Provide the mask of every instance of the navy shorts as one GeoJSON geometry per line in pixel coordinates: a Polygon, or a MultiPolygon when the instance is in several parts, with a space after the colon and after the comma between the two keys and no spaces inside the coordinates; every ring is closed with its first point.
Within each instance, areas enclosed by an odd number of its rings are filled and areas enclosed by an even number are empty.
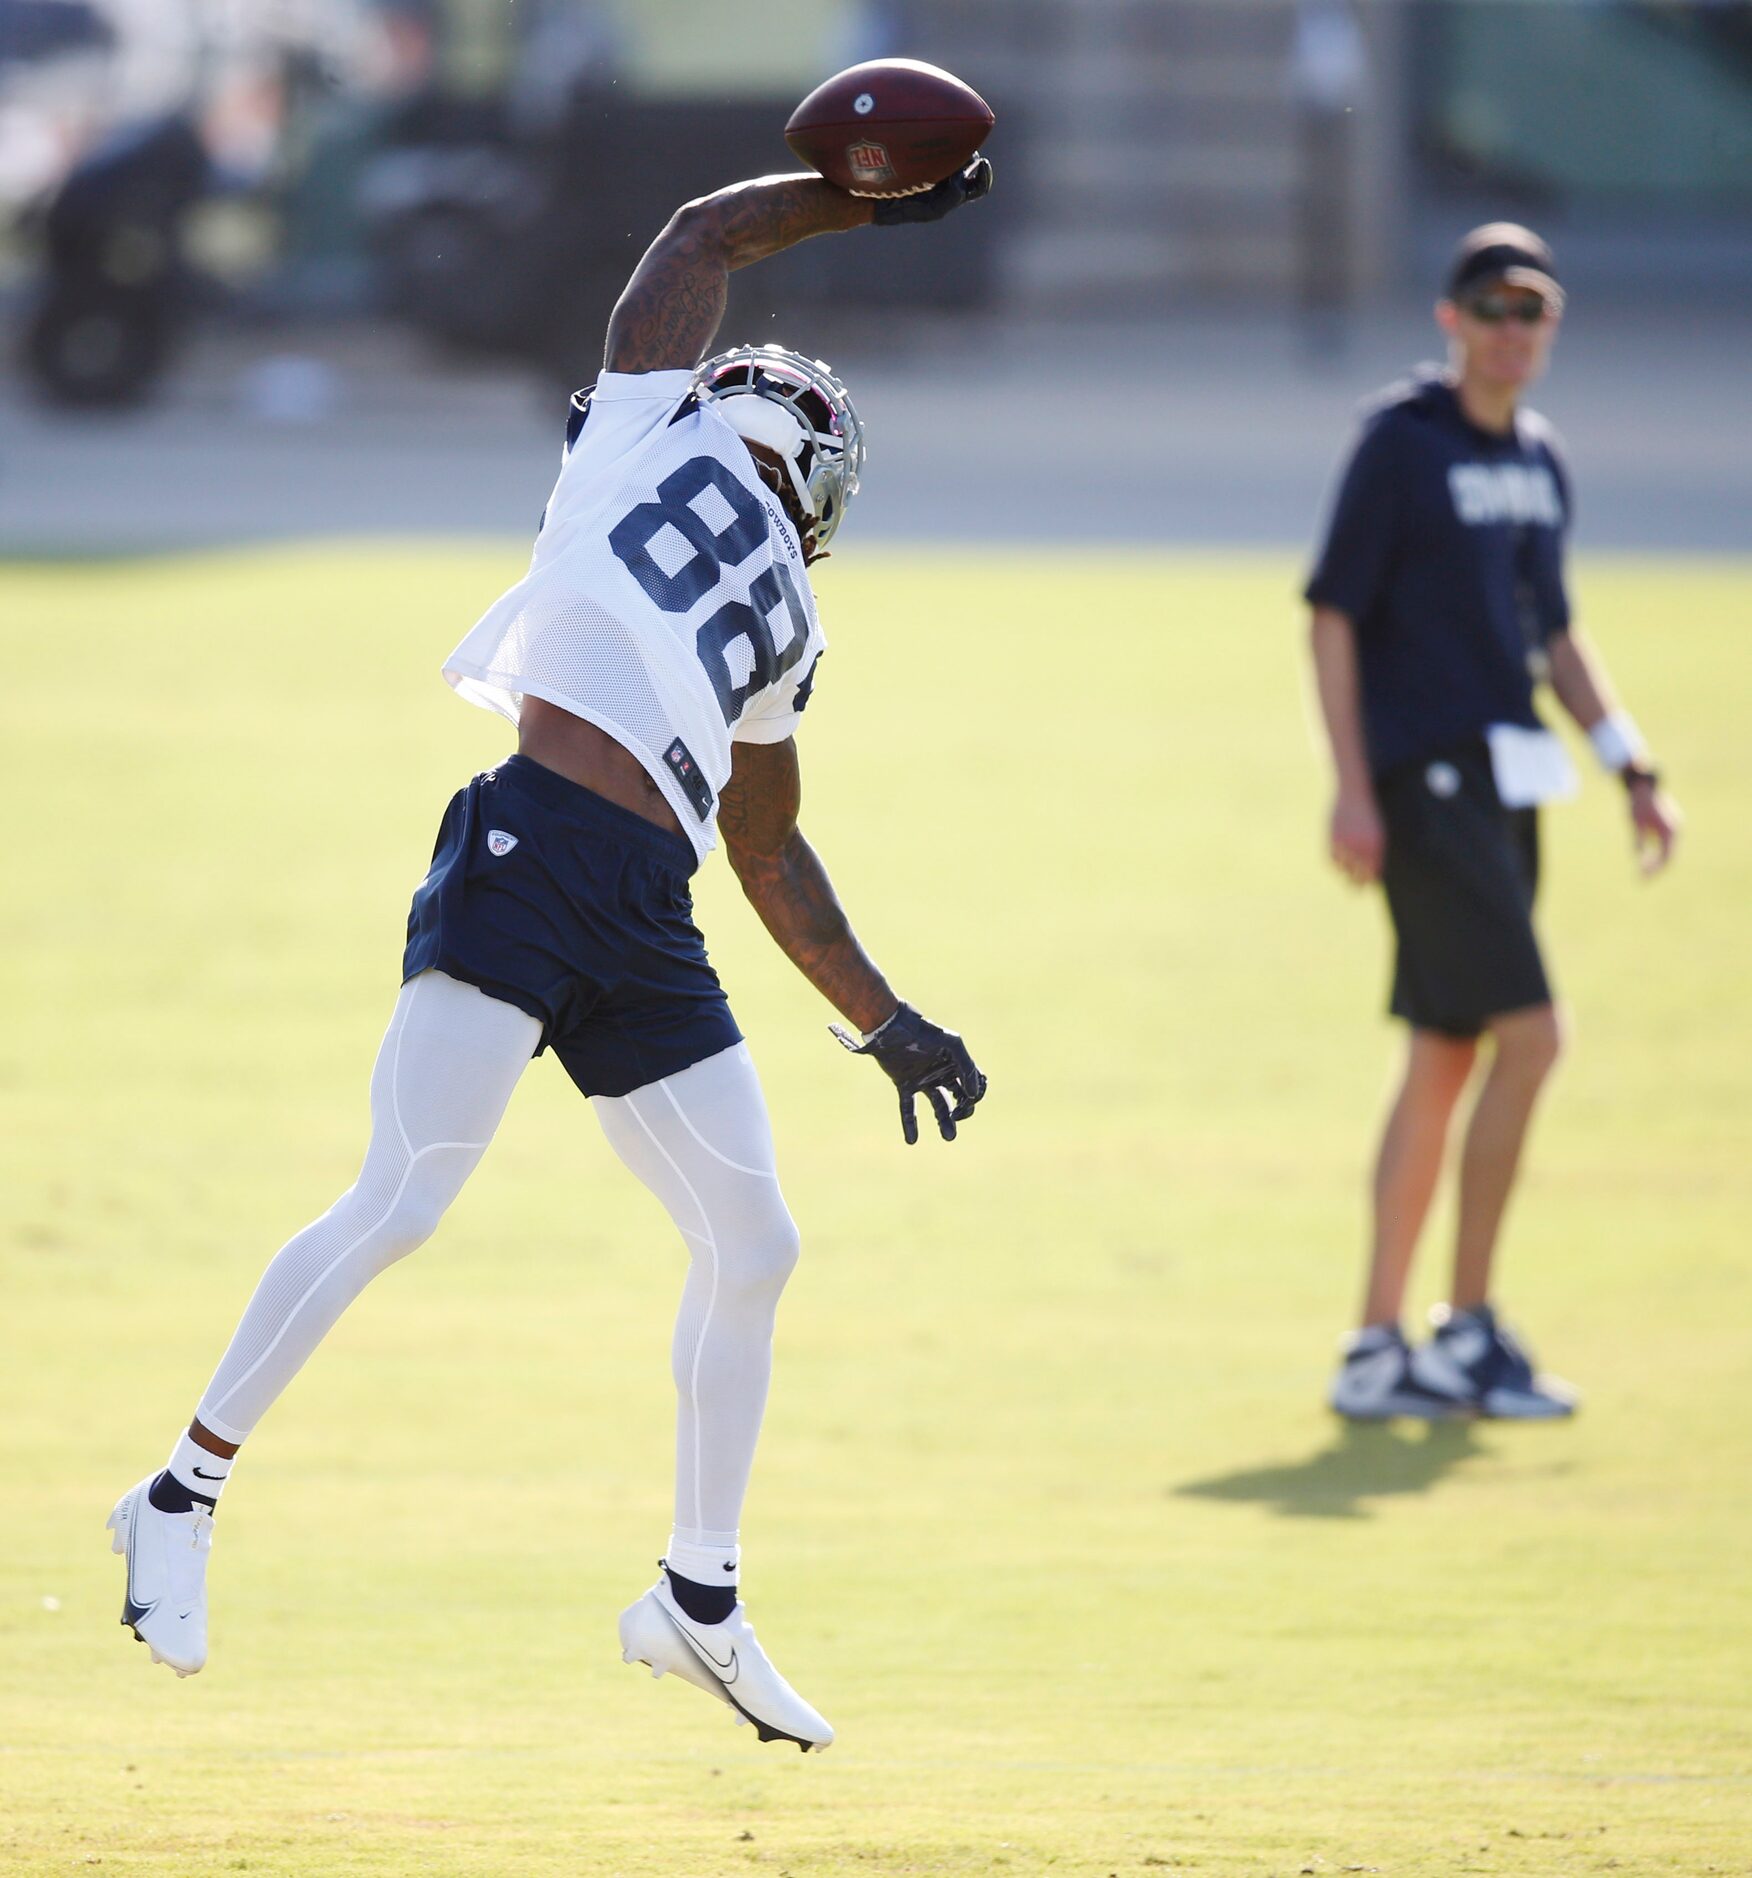
{"type": "Polygon", "coordinates": [[[1416,1027],[1460,1038],[1476,1037],[1494,1016],[1551,1003],[1552,993],[1532,918],[1539,873],[1537,810],[1505,808],[1498,796],[1487,747],[1480,743],[1389,771],[1376,785],[1387,837],[1382,877],[1398,943],[1390,1010],[1416,1027]]]}
{"type": "Polygon", "coordinates": [[[452,799],[442,822],[429,872],[413,897],[402,979],[436,968],[529,1013],[543,1024],[539,1052],[550,1047],[585,1095],[620,1096],[729,1048],[742,1040],[693,918],[689,881],[698,863],[689,841],[517,754],[475,778],[452,799]]]}

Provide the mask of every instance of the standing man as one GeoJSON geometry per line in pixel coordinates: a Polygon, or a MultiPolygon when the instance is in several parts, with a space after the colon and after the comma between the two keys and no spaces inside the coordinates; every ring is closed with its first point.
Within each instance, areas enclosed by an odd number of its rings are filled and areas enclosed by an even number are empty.
{"type": "Polygon", "coordinates": [[[863,435],[845,388],[824,365],[773,346],[743,347],[699,363],[721,320],[730,272],[821,233],[939,217],[987,193],[992,173],[982,158],[925,194],[873,203],[807,175],[752,180],[681,208],[641,261],[611,318],[603,375],[574,401],[565,454],[526,575],[472,629],[444,667],[457,692],[518,724],[519,750],[455,795],[411,911],[400,994],[371,1079],[372,1135],[357,1183],[273,1258],[167,1467],[124,1493],[109,1522],[129,1570],[122,1621],[181,1676],[206,1662],[205,1570],[216,1506],[235,1453],[362,1286],[429,1236],[484,1152],[525,1065],[549,1046],[594,1108],[613,1149],[668,1210],[691,1255],[672,1352],[678,1402],[674,1521],[658,1582],[621,1615],[622,1655],[696,1684],[772,1739],[825,1748],[834,1731],[780,1676],[755,1638],[737,1594],[740,1514],[767,1394],[775,1306],[797,1256],[797,1232],[780,1194],[763,1092],[691,915],[689,878],[722,831],[737,878],[776,942],[853,1027],[838,1037],[893,1078],[909,1144],[921,1094],[951,1141],[987,1087],[962,1041],[901,1002],[859,942],[797,820],[801,786],[794,734],[815,683],[823,641],[805,568],[825,549],[858,487],[863,435]]]}
{"type": "Polygon", "coordinates": [[[1372,1250],[1362,1314],[1331,1390],[1332,1407],[1347,1418],[1552,1417],[1573,1413],[1575,1393],[1535,1368],[1493,1306],[1494,1253],[1535,1102],[1559,1054],[1562,1029],[1531,917],[1538,874],[1537,805],[1574,790],[1566,752],[1534,711],[1534,683],[1543,677],[1624,790],[1636,849],[1651,874],[1669,860],[1680,821],[1631,717],[1615,703],[1600,657],[1572,622],[1562,567],[1571,508],[1569,476],[1550,425],[1520,402],[1544,368],[1565,305],[1547,245],[1527,228],[1499,222],[1476,229],[1460,244],[1435,311],[1451,360],[1385,392],[1368,413],[1340,485],[1320,562],[1306,587],[1318,694],[1337,775],[1329,838],[1333,861],[1356,883],[1382,881],[1398,942],[1390,1010],[1410,1025],[1409,1050],[1374,1165],[1372,1250]],[[1484,1046],[1488,1062],[1464,1133],[1452,1291],[1429,1342],[1412,1350],[1399,1325],[1410,1263],[1440,1175],[1451,1118],[1484,1046]]]}

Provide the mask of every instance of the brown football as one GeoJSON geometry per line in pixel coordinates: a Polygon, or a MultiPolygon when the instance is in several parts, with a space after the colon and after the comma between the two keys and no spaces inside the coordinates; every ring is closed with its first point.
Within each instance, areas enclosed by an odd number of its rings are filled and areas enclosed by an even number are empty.
{"type": "Polygon", "coordinates": [[[784,134],[793,153],[834,184],[862,197],[893,197],[923,192],[963,167],[980,148],[994,124],[994,113],[978,93],[946,70],[909,58],[865,62],[842,71],[812,91],[792,114],[784,134]]]}

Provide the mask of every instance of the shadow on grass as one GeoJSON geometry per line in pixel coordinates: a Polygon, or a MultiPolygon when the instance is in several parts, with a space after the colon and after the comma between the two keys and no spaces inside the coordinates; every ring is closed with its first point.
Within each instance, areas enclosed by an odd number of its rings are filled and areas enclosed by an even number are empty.
{"type": "Polygon", "coordinates": [[[1398,1425],[1343,1423],[1331,1445],[1304,1459],[1240,1471],[1170,1488],[1175,1495],[1221,1501],[1264,1504],[1282,1516],[1306,1518],[1371,1518],[1370,1500],[1427,1492],[1458,1466],[1493,1452],[1479,1442],[1475,1423],[1440,1423],[1403,1428],[1398,1425]]]}

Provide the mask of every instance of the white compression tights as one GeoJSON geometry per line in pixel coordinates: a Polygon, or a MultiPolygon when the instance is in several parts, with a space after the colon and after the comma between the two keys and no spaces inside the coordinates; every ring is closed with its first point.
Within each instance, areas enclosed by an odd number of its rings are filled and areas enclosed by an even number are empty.
{"type": "MultiPolygon", "coordinates": [[[[242,1442],[365,1284],[428,1237],[484,1153],[540,1034],[534,1017],[440,973],[428,971],[402,988],[371,1082],[372,1136],[358,1180],[327,1213],[293,1238],[271,1261],[196,1412],[201,1424],[225,1440],[242,1442]]],[[[797,1257],[797,1232],[779,1191],[765,1102],[746,1047],[739,1045],[625,1097],[592,1099],[604,1132],[619,1156],[664,1205],[692,1253],[672,1349],[678,1404],[675,1536],[702,1545],[733,1545],[766,1399],[776,1303],[797,1257]]]]}
{"type": "Polygon", "coordinates": [[[663,1204],[692,1253],[672,1343],[672,1367],[677,1394],[675,1538],[703,1547],[732,1547],[766,1402],[775,1308],[798,1255],[798,1234],[778,1187],[767,1108],[745,1044],[737,1046],[622,1098],[592,1098],[607,1139],[624,1162],[663,1204]]]}

